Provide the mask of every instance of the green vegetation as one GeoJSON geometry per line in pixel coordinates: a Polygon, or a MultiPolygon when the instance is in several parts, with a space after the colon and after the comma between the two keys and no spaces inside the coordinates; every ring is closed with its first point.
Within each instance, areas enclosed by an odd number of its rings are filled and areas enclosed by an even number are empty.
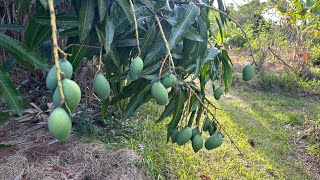
{"type": "MultiPolygon", "coordinates": [[[[134,140],[130,141],[133,148],[142,155],[143,160],[142,164],[149,172],[151,177],[155,179],[169,179],[173,178],[184,179],[199,179],[200,174],[204,174],[214,179],[220,178],[233,179],[313,179],[314,175],[308,171],[308,167],[298,158],[296,163],[293,158],[301,152],[298,150],[305,147],[294,146],[293,139],[296,133],[286,128],[286,124],[291,123],[293,116],[304,117],[306,121],[310,121],[314,123],[319,123],[319,112],[320,102],[316,101],[311,98],[299,97],[291,97],[283,94],[254,91],[239,90],[232,92],[224,98],[224,101],[219,101],[219,106],[227,111],[218,111],[219,121],[223,123],[230,134],[234,141],[243,153],[241,157],[238,151],[233,147],[228,138],[224,137],[224,141],[220,148],[209,151],[203,149],[196,153],[192,151],[191,143],[188,143],[184,146],[180,146],[170,143],[166,144],[166,132],[163,128],[164,123],[156,124],[154,122],[160,113],[157,106],[150,104],[144,106],[139,110],[142,114],[139,118],[144,119],[143,124],[139,129],[134,140]],[[250,146],[249,140],[254,141],[254,147],[250,146]],[[141,145],[141,149],[136,148],[137,143],[141,145]],[[300,111],[303,106],[305,111],[300,111]]],[[[312,145],[308,148],[314,152],[318,151],[312,145]]],[[[292,126],[302,126],[298,123],[293,123],[292,126]]]]}

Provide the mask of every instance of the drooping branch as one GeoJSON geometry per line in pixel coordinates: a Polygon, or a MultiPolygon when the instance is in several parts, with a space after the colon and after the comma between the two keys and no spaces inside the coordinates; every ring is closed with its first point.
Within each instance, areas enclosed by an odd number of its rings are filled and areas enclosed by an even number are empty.
{"type": "Polygon", "coordinates": [[[208,108],[197,94],[190,86],[189,84],[183,81],[185,87],[187,87],[192,94],[195,95],[195,96],[199,102],[208,113],[213,117],[215,122],[218,124],[222,131],[224,131],[225,135],[227,136],[230,141],[235,147],[240,154],[241,155],[243,154],[237,145],[235,144],[230,135],[229,135],[224,127],[216,118],[214,113],[208,108]]]}

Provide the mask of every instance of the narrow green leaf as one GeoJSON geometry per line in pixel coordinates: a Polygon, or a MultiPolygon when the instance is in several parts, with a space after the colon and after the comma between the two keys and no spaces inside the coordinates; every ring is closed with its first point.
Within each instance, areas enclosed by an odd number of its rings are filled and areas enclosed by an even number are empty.
{"type": "Polygon", "coordinates": [[[71,55],[68,59],[72,65],[74,70],[79,66],[80,62],[85,56],[87,52],[87,48],[86,45],[88,44],[89,40],[89,38],[85,39],[82,43],[78,44],[77,44],[71,47],[72,48],[71,51],[72,57],[71,55]]]}
{"type": "Polygon", "coordinates": [[[187,31],[183,34],[183,37],[194,41],[203,42],[203,41],[201,37],[198,32],[194,27],[190,26],[187,31]]]}
{"type": "Polygon", "coordinates": [[[107,4],[106,0],[97,0],[99,15],[100,22],[102,22],[104,20],[106,13],[107,8],[107,4]]]}
{"type": "Polygon", "coordinates": [[[26,31],[27,28],[25,26],[16,24],[0,24],[0,30],[4,30],[15,31],[20,32],[22,31],[26,31]]]}
{"type": "MultiPolygon", "coordinates": [[[[79,25],[79,21],[78,17],[74,16],[65,16],[57,15],[56,18],[56,23],[57,27],[66,27],[71,28],[78,27],[79,25]]],[[[42,25],[49,26],[51,25],[51,21],[50,16],[34,16],[33,18],[36,22],[37,23],[42,25]]]]}
{"type": "Polygon", "coordinates": [[[37,23],[34,19],[31,19],[28,24],[27,30],[25,34],[25,43],[28,48],[33,49],[37,48],[40,44],[49,39],[51,35],[51,27],[37,23]]]}
{"type": "Polygon", "coordinates": [[[170,48],[171,49],[178,43],[185,32],[186,32],[190,25],[194,23],[196,16],[200,14],[200,9],[192,2],[190,2],[187,8],[177,23],[172,29],[169,40],[168,41],[170,48]]]}
{"type": "Polygon", "coordinates": [[[232,82],[232,67],[229,60],[224,56],[222,55],[218,58],[221,59],[223,66],[223,79],[225,86],[225,92],[226,94],[229,90],[231,86],[232,82]]]}
{"type": "Polygon", "coordinates": [[[15,88],[12,82],[11,82],[9,74],[0,66],[0,97],[7,105],[11,110],[20,116],[23,114],[23,102],[21,97],[19,93],[15,88]]]}
{"type": "Polygon", "coordinates": [[[171,121],[168,125],[167,134],[168,134],[167,138],[167,142],[169,140],[171,131],[176,128],[179,123],[180,120],[182,116],[184,110],[185,96],[186,96],[184,90],[183,91],[180,87],[179,90],[179,92],[177,92],[177,96],[178,96],[175,103],[175,108],[173,113],[173,117],[171,121]]]}
{"type": "Polygon", "coordinates": [[[0,125],[5,123],[5,122],[9,120],[10,116],[8,113],[0,112],[0,125]]]}
{"type": "Polygon", "coordinates": [[[152,25],[148,30],[145,35],[143,41],[141,48],[141,57],[145,57],[147,54],[149,50],[156,35],[156,29],[155,25],[152,25]]]}
{"type": "Polygon", "coordinates": [[[139,0],[142,4],[146,6],[150,9],[153,9],[154,5],[154,2],[151,0],[139,0]]]}
{"type": "Polygon", "coordinates": [[[196,69],[192,79],[194,80],[199,77],[202,67],[202,62],[200,57],[197,57],[196,62],[196,69]]]}
{"type": "Polygon", "coordinates": [[[27,12],[29,9],[31,2],[31,0],[16,0],[16,5],[18,12],[18,17],[21,17],[22,14],[27,12]]]}
{"type": "Polygon", "coordinates": [[[161,122],[167,117],[171,114],[172,114],[175,108],[176,98],[177,100],[178,96],[174,95],[170,100],[169,104],[165,107],[165,109],[160,116],[156,122],[156,123],[160,123],[161,122]]]}
{"type": "Polygon", "coordinates": [[[48,64],[44,62],[44,60],[36,54],[31,51],[23,44],[12,38],[11,37],[4,34],[0,33],[0,46],[3,46],[18,62],[26,67],[26,68],[31,69],[31,64],[34,66],[43,70],[49,70],[48,68],[48,64]]]}
{"type": "Polygon", "coordinates": [[[205,63],[211,60],[214,60],[218,53],[218,48],[214,47],[210,47],[210,48],[204,59],[203,63],[205,63]]]}
{"type": "Polygon", "coordinates": [[[130,5],[127,0],[116,0],[116,2],[120,5],[127,17],[131,25],[134,21],[133,18],[133,13],[131,9],[130,5]]]}
{"type": "Polygon", "coordinates": [[[2,65],[2,66],[5,70],[5,71],[9,72],[14,66],[17,62],[17,60],[15,58],[11,57],[7,59],[6,60],[2,65]]]}
{"type": "Polygon", "coordinates": [[[62,30],[64,31],[60,32],[60,35],[66,37],[74,37],[78,36],[78,31],[79,33],[78,28],[69,28],[71,29],[62,30]]]}
{"type": "Polygon", "coordinates": [[[80,42],[83,42],[87,37],[88,36],[91,29],[94,18],[94,12],[95,14],[94,8],[95,10],[96,1],[88,0],[82,0],[79,15],[79,32],[80,42]]]}
{"type": "Polygon", "coordinates": [[[101,44],[105,44],[106,39],[105,38],[103,34],[99,29],[98,26],[95,25],[96,33],[98,37],[99,41],[101,44]]]}
{"type": "Polygon", "coordinates": [[[115,47],[113,46],[111,46],[111,48],[108,54],[108,57],[111,58],[112,62],[113,62],[119,70],[120,67],[120,62],[121,64],[120,59],[120,58],[115,47]]]}
{"type": "Polygon", "coordinates": [[[145,101],[150,94],[149,90],[150,91],[152,84],[150,84],[147,86],[141,91],[133,96],[130,100],[130,101],[125,110],[123,113],[123,119],[127,119],[134,114],[134,113],[145,101]]]}
{"type": "Polygon", "coordinates": [[[105,35],[106,41],[105,39],[105,43],[104,47],[105,45],[106,54],[108,54],[110,50],[111,45],[113,41],[115,30],[116,26],[115,25],[114,18],[115,17],[106,15],[106,22],[105,31],[105,35]]]}

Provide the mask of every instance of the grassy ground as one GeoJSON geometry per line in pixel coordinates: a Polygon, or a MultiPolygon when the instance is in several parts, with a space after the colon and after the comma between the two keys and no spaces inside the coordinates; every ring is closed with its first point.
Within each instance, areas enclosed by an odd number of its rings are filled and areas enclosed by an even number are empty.
{"type": "MultiPolygon", "coordinates": [[[[226,111],[218,111],[217,115],[237,145],[243,153],[242,157],[227,138],[220,148],[210,151],[203,149],[198,153],[194,153],[190,143],[184,146],[180,146],[170,143],[166,144],[166,128],[165,123],[155,124],[154,121],[159,115],[159,107],[150,103],[143,106],[140,110],[141,114],[139,116],[142,120],[136,137],[130,141],[130,146],[142,154],[142,164],[149,172],[151,179],[199,179],[202,174],[213,179],[318,179],[320,177],[310,170],[314,164],[307,164],[304,160],[305,155],[301,152],[307,153],[307,145],[296,142],[296,133],[294,129],[300,127],[306,122],[310,121],[319,123],[320,116],[319,112],[320,102],[308,98],[288,97],[281,94],[261,92],[249,92],[245,90],[236,90],[225,96],[216,104],[226,111]],[[249,139],[253,141],[255,145],[253,148],[248,141],[249,139]]],[[[313,155],[311,157],[319,160],[319,156],[313,155]]]]}

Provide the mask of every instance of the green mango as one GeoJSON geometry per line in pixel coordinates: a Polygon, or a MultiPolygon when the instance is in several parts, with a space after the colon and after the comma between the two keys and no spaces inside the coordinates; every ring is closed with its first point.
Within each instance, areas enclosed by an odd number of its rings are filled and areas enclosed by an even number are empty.
{"type": "Polygon", "coordinates": [[[225,89],[226,88],[222,86],[214,90],[214,98],[217,100],[219,100],[223,94],[223,93],[225,89]]]}
{"type": "Polygon", "coordinates": [[[244,81],[248,81],[252,79],[254,75],[254,69],[253,65],[249,64],[245,66],[242,71],[243,79],[244,81]]]}
{"type": "Polygon", "coordinates": [[[159,105],[166,105],[168,101],[168,94],[166,89],[161,83],[161,82],[157,81],[159,82],[156,82],[152,85],[151,90],[152,97],[156,100],[159,105]]]}
{"type": "Polygon", "coordinates": [[[137,80],[143,69],[143,65],[144,65],[142,60],[141,58],[137,56],[131,63],[129,69],[129,74],[132,80],[137,80]]]}
{"type": "Polygon", "coordinates": [[[181,146],[182,145],[183,145],[188,142],[191,138],[192,136],[192,132],[191,128],[187,127],[184,128],[178,133],[177,138],[177,144],[181,146]]]}
{"type": "Polygon", "coordinates": [[[207,131],[209,128],[210,123],[211,125],[211,121],[209,117],[207,116],[203,125],[203,131],[207,131]]]}
{"type": "Polygon", "coordinates": [[[222,134],[218,133],[216,134],[215,134],[209,137],[205,142],[205,147],[208,151],[209,150],[219,147],[222,144],[223,140],[222,134]]]}
{"type": "Polygon", "coordinates": [[[163,78],[161,82],[164,86],[165,88],[174,87],[177,80],[176,76],[173,74],[171,74],[163,78]]]}
{"type": "Polygon", "coordinates": [[[196,127],[192,129],[192,138],[191,139],[195,136],[200,133],[199,129],[200,128],[196,127]]]}
{"type": "Polygon", "coordinates": [[[172,143],[176,143],[177,141],[177,136],[179,132],[179,130],[177,129],[175,129],[171,131],[171,137],[172,143]]]}
{"type": "MultiPolygon", "coordinates": [[[[63,91],[65,98],[65,102],[72,113],[73,113],[79,104],[81,99],[81,91],[79,86],[73,81],[68,79],[63,79],[62,82],[63,91]]],[[[60,103],[60,94],[59,87],[57,87],[55,91],[53,96],[53,100],[55,107],[59,107],[60,103]]]]}
{"type": "Polygon", "coordinates": [[[48,119],[48,128],[50,133],[57,139],[61,142],[65,142],[70,136],[72,125],[71,119],[68,113],[62,108],[58,107],[59,108],[54,109],[50,115],[48,119]]]}
{"type": "Polygon", "coordinates": [[[103,100],[107,99],[109,97],[110,93],[110,85],[108,81],[102,73],[98,73],[100,74],[97,74],[94,80],[93,84],[93,88],[94,92],[97,96],[99,98],[103,100]]]}
{"type": "Polygon", "coordinates": [[[198,152],[203,146],[203,140],[200,134],[195,135],[192,139],[192,145],[194,152],[198,152]]]}
{"type": "MultiPolygon", "coordinates": [[[[46,85],[48,89],[52,92],[54,92],[57,86],[57,80],[56,65],[54,65],[49,71],[46,78],[46,85]]],[[[70,62],[66,60],[62,59],[59,62],[60,69],[64,74],[65,79],[71,79],[73,72],[73,68],[70,62]]]]}

